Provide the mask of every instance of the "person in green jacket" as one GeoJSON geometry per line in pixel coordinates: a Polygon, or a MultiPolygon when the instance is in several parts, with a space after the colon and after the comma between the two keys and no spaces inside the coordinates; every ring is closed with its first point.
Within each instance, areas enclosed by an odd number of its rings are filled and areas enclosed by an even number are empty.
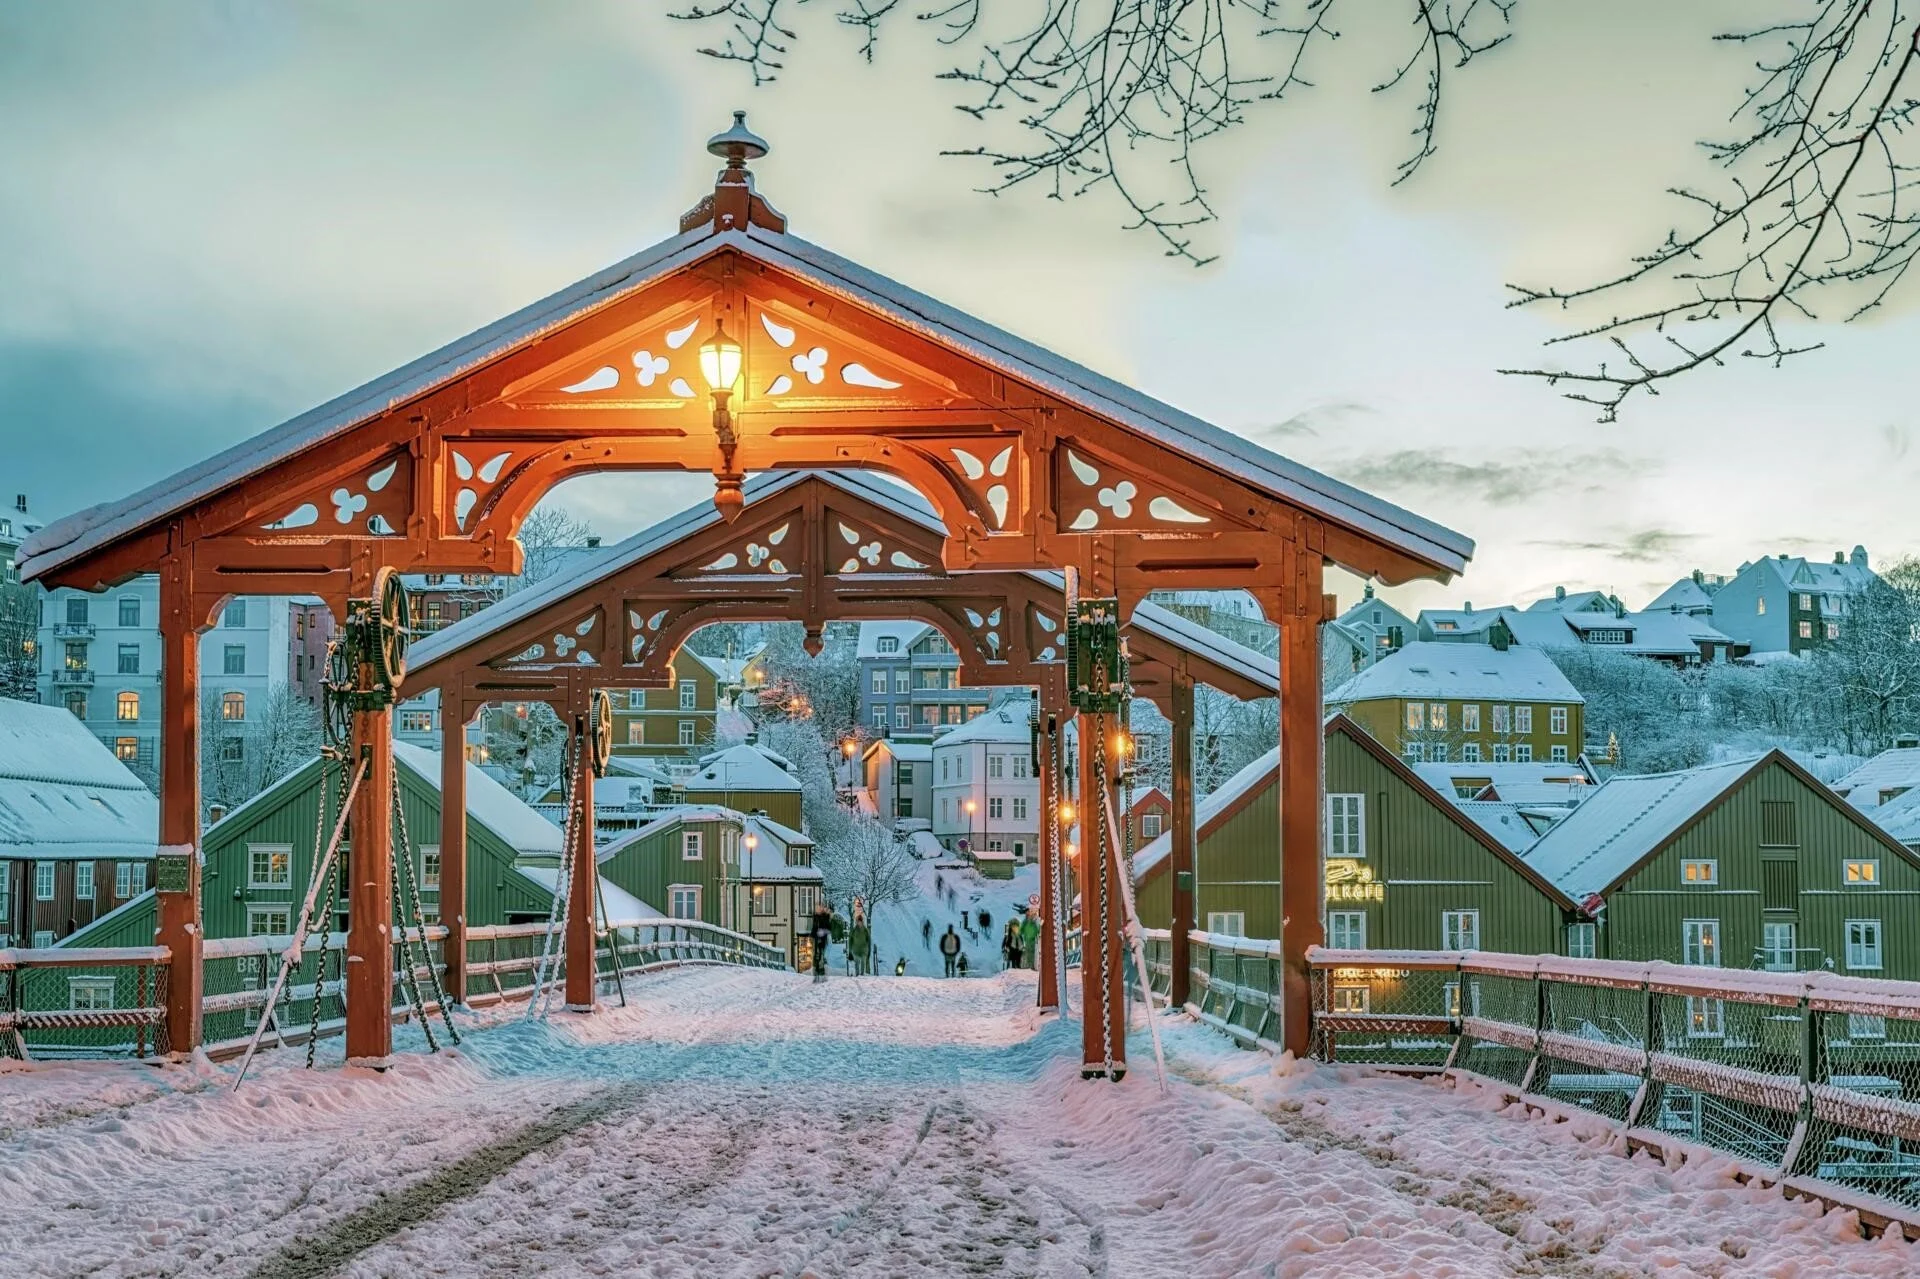
{"type": "Polygon", "coordinates": [[[1023,966],[1030,968],[1037,968],[1037,941],[1040,931],[1039,922],[1031,912],[1026,912],[1019,925],[1022,944],[1023,966]]]}
{"type": "Polygon", "coordinates": [[[871,975],[871,931],[863,915],[856,915],[848,936],[848,952],[856,975],[871,975]]]}

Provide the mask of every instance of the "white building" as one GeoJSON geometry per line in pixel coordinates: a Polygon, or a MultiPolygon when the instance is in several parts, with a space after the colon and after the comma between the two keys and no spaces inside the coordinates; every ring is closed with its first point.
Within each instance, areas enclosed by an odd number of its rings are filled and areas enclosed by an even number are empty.
{"type": "Polygon", "coordinates": [[[1034,702],[1030,695],[1019,695],[947,732],[932,743],[929,763],[932,832],[949,851],[959,851],[964,840],[967,848],[1011,853],[1018,864],[1036,855],[1039,824],[1039,784],[1031,766],[1032,740],[1030,722],[1034,702]]]}
{"type": "MultiPolygon", "coordinates": [[[[100,594],[61,587],[43,596],[39,634],[39,700],[68,709],[137,774],[150,782],[156,775],[161,733],[159,587],[157,575],[143,575],[100,594]]],[[[257,723],[272,696],[289,684],[293,647],[291,598],[284,596],[236,597],[202,638],[200,684],[203,694],[203,749],[229,761],[243,757],[247,725],[257,723]]]]}

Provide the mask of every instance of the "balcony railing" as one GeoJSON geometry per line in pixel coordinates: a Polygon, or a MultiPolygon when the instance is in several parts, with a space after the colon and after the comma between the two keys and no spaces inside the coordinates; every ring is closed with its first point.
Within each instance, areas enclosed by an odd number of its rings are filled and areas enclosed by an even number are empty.
{"type": "Polygon", "coordinates": [[[87,622],[62,621],[55,623],[52,629],[55,637],[64,639],[71,638],[93,638],[96,632],[95,626],[87,622]]]}
{"type": "Polygon", "coordinates": [[[63,667],[55,667],[52,676],[52,681],[55,686],[64,687],[91,687],[95,679],[95,671],[89,667],[63,667]]]}

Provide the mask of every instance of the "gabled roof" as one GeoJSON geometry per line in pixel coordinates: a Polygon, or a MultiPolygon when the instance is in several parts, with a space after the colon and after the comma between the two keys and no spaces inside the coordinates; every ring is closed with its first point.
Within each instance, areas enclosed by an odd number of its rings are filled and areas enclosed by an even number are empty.
{"type": "Polygon", "coordinates": [[[1412,698],[1417,699],[1584,703],[1584,698],[1542,650],[1517,644],[1502,651],[1486,644],[1424,641],[1410,643],[1366,668],[1328,696],[1328,705],[1342,705],[1366,700],[1412,698]]]}
{"type": "Polygon", "coordinates": [[[874,739],[863,753],[863,758],[884,749],[898,760],[905,763],[927,762],[931,760],[931,742],[909,741],[888,737],[874,739]]]}
{"type": "Polygon", "coordinates": [[[1472,540],[1277,454],[783,231],[753,225],[724,230],[700,224],[335,399],[119,501],[88,508],[33,534],[25,544],[22,571],[37,577],[163,520],[468,374],[535,340],[722,253],[735,253],[807,283],[829,298],[843,299],[995,370],[1076,404],[1129,431],[1232,475],[1250,487],[1369,537],[1447,573],[1459,572],[1472,552],[1472,540]]]}
{"type": "Polygon", "coordinates": [[[1881,804],[1880,793],[1888,789],[1908,789],[1920,787],[1920,748],[1895,748],[1883,752],[1866,761],[1833,784],[1833,789],[1856,809],[1870,810],[1881,804]]]}
{"type": "Polygon", "coordinates": [[[756,838],[755,847],[749,848],[743,838],[740,851],[742,862],[740,877],[743,882],[768,881],[821,883],[824,879],[823,872],[815,865],[788,865],[788,849],[797,846],[814,847],[810,837],[764,815],[752,814],[743,818],[745,831],[756,838]]]}
{"type": "Polygon", "coordinates": [[[1526,612],[1554,612],[1558,613],[1591,612],[1596,613],[1612,611],[1612,599],[1607,593],[1596,590],[1566,592],[1564,595],[1544,597],[1528,604],[1526,612]]]}
{"type": "MultiPolygon", "coordinates": [[[[606,918],[599,920],[600,924],[617,926],[663,918],[663,913],[601,875],[598,879],[599,905],[604,906],[606,918]]],[[[512,869],[550,895],[556,890],[559,874],[558,866],[516,866],[512,869]]]]}
{"type": "Polygon", "coordinates": [[[1896,841],[1910,848],[1920,846],[1920,788],[1906,792],[1876,807],[1864,810],[1865,815],[1896,841]]]}
{"type": "Polygon", "coordinates": [[[896,657],[904,659],[913,643],[932,628],[928,623],[907,620],[903,621],[863,621],[859,624],[856,659],[868,659],[882,657],[896,657]],[[892,638],[898,642],[893,650],[883,653],[878,645],[882,638],[892,638]]]}
{"type": "Polygon", "coordinates": [[[0,857],[76,857],[153,858],[158,842],[158,799],[70,712],[63,708],[0,698],[0,857]]]}
{"type": "Polygon", "coordinates": [[[714,793],[732,791],[798,791],[802,789],[800,781],[766,754],[753,746],[739,745],[706,757],[697,772],[685,779],[684,788],[688,793],[714,793]]]}
{"type": "MultiPolygon", "coordinates": [[[[1461,762],[1425,762],[1410,766],[1419,777],[1444,795],[1457,796],[1461,784],[1473,783],[1476,793],[1487,785],[1503,790],[1510,785],[1553,784],[1569,790],[1599,782],[1583,756],[1576,761],[1565,763],[1535,761],[1522,763],[1461,762]]],[[[1583,788],[1581,794],[1591,793],[1583,788]]]]}
{"type": "Polygon", "coordinates": [[[1515,855],[1523,855],[1540,837],[1540,829],[1564,816],[1567,809],[1533,808],[1517,803],[1486,800],[1455,800],[1456,808],[1515,855]],[[1552,814],[1543,818],[1540,814],[1552,814]]]}
{"type": "Polygon", "coordinates": [[[1679,579],[1647,604],[1644,611],[1669,610],[1673,609],[1710,611],[1712,604],[1712,592],[1707,586],[1691,577],[1679,579]]]}
{"type": "MultiPolygon", "coordinates": [[[[562,831],[469,761],[466,765],[466,804],[469,817],[482,823],[512,849],[522,853],[559,853],[562,849],[562,831]]],[[[441,784],[441,753],[398,740],[394,744],[395,763],[408,770],[437,795],[441,784]]]]}
{"type": "MultiPolygon", "coordinates": [[[[1196,842],[1205,839],[1226,820],[1246,806],[1250,799],[1276,780],[1280,752],[1277,747],[1249,762],[1218,788],[1197,803],[1195,807],[1196,842]]],[[[1170,828],[1136,851],[1133,864],[1136,879],[1141,878],[1165,861],[1171,852],[1171,832],[1170,828]]]]}

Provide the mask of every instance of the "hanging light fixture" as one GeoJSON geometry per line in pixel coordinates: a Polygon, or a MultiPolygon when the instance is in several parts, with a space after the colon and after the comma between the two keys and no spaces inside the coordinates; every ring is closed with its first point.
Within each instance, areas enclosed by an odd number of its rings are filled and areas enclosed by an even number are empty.
{"type": "Polygon", "coordinates": [[[704,378],[712,390],[718,394],[731,394],[739,378],[742,360],[742,347],[724,330],[724,322],[717,319],[713,335],[699,348],[699,364],[704,378]]]}
{"type": "Polygon", "coordinates": [[[744,504],[742,486],[744,477],[733,463],[738,440],[733,428],[729,402],[742,373],[742,346],[726,332],[723,320],[717,319],[713,333],[699,348],[698,361],[702,375],[711,389],[713,430],[722,456],[715,469],[716,489],[714,499],[716,509],[728,524],[737,518],[744,504]]]}

